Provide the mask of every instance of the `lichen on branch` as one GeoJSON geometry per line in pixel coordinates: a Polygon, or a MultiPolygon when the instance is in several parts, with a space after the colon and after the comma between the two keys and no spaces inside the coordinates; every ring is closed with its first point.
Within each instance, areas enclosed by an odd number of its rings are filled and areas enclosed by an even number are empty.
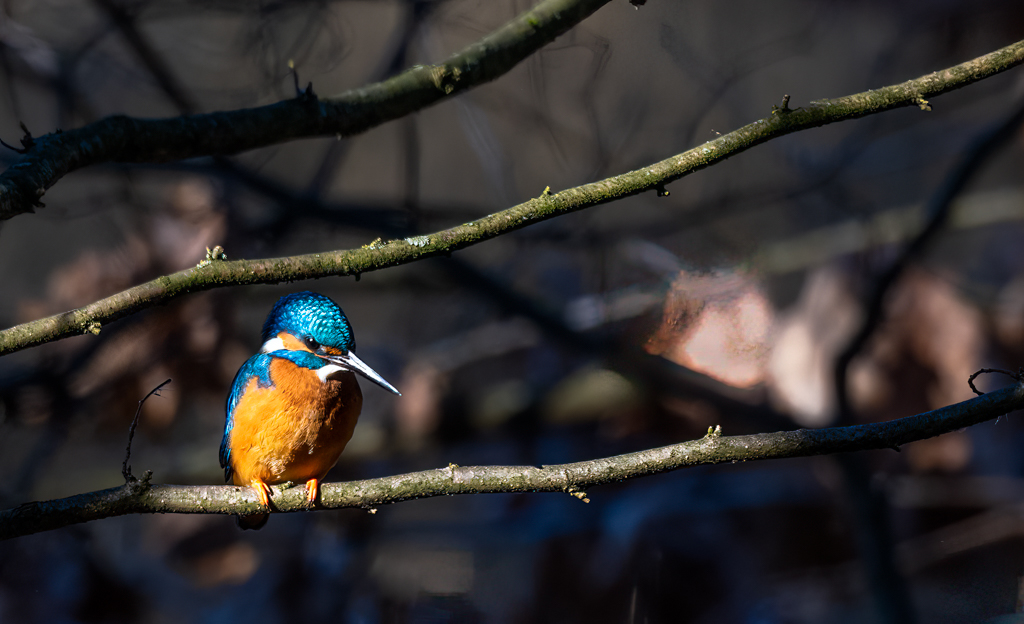
{"type": "MultiPolygon", "coordinates": [[[[970,400],[895,421],[822,429],[788,431],[729,437],[717,430],[700,439],[617,456],[567,464],[544,466],[456,466],[374,479],[322,485],[318,509],[362,508],[370,509],[407,500],[451,495],[497,493],[562,492],[584,500],[588,489],[601,485],[701,465],[743,461],[765,460],[893,448],[987,421],[1024,407],[1024,384],[1019,383],[970,400]]],[[[148,513],[248,514],[262,510],[251,488],[232,486],[196,486],[152,485],[142,480],[122,486],[56,500],[28,503],[0,512],[0,540],[115,516],[148,513]]],[[[276,512],[296,512],[308,510],[303,487],[275,488],[272,500],[276,512]]]]}
{"type": "Polygon", "coordinates": [[[148,307],[163,304],[185,294],[224,286],[275,283],[326,277],[356,275],[432,257],[441,256],[545,220],[652,190],[663,195],[667,184],[772,139],[794,132],[902,107],[917,106],[922,97],[931,98],[1007,70],[1024,62],[1024,40],[973,60],[899,84],[840,98],[816,101],[782,115],[772,114],[709,142],[643,168],[552,194],[547,188],[540,196],[499,212],[431,234],[367,245],[361,248],[270,259],[222,261],[164,276],[74,310],[0,331],[0,355],[87,332],[148,307]]]}

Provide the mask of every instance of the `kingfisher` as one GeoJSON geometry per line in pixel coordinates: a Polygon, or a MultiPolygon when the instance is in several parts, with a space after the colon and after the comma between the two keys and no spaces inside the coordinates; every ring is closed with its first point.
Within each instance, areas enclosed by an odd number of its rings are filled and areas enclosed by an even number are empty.
{"type": "MultiPolygon", "coordinates": [[[[305,482],[307,503],[312,506],[318,498],[320,483],[336,463],[351,437],[362,406],[362,394],[356,378],[357,373],[400,397],[400,392],[355,355],[356,346],[352,329],[342,309],[328,297],[314,292],[304,291],[283,296],[274,306],[262,327],[262,349],[241,366],[235,377],[227,399],[225,428],[220,449],[220,463],[228,483],[252,487],[264,508],[270,509],[270,484],[305,482]]],[[[259,529],[268,521],[268,513],[235,517],[242,529],[259,529]]]]}

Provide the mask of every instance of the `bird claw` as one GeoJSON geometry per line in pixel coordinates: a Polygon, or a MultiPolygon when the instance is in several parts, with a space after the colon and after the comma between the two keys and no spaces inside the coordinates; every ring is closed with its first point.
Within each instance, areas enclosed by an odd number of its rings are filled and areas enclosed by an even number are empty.
{"type": "Polygon", "coordinates": [[[252,487],[255,491],[261,505],[269,510],[270,507],[270,495],[271,491],[269,485],[259,480],[252,482],[252,487]]]}
{"type": "Polygon", "coordinates": [[[307,504],[307,508],[312,508],[315,504],[319,494],[319,484],[318,479],[314,478],[306,481],[307,497],[306,495],[307,504]]]}

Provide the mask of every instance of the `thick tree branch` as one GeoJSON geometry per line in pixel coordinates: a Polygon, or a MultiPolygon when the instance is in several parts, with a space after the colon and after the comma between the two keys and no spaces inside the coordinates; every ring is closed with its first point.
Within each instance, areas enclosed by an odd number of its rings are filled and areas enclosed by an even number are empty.
{"type": "MultiPolygon", "coordinates": [[[[789,431],[729,437],[711,433],[698,440],[601,459],[567,464],[537,467],[527,466],[450,467],[382,478],[322,485],[320,509],[367,508],[414,499],[459,494],[538,492],[566,492],[583,499],[586,490],[599,485],[701,465],[731,462],[788,458],[892,448],[973,425],[1024,407],[1024,384],[1017,384],[976,398],[930,412],[888,422],[824,429],[789,431]]],[[[231,486],[195,486],[149,485],[145,479],[124,486],[50,501],[29,503],[0,512],[0,539],[7,539],[99,519],[137,513],[194,513],[245,514],[259,511],[258,501],[250,488],[231,486]]],[[[305,488],[274,489],[273,505],[278,512],[305,511],[305,488]]]]}
{"type": "Polygon", "coordinates": [[[0,331],[0,355],[79,334],[98,331],[102,325],[185,294],[230,285],[266,284],[334,276],[356,275],[432,257],[449,255],[455,251],[553,217],[607,203],[651,190],[660,191],[667,184],[779,136],[814,127],[907,106],[920,106],[924,99],[954,90],[1019,65],[1024,59],[1024,40],[962,64],[896,85],[831,100],[820,100],[800,109],[777,110],[765,118],[678,155],[631,172],[556,193],[541,196],[492,215],[428,235],[368,245],[360,249],[334,251],[282,258],[242,261],[218,261],[152,280],[81,308],[0,331]]]}
{"type": "Polygon", "coordinates": [[[318,98],[310,89],[295,99],[255,108],[161,119],[140,119],[121,115],[109,117],[77,129],[35,138],[32,148],[0,175],[0,221],[34,210],[45,191],[71,171],[105,162],[164,162],[211,155],[227,155],[305,137],[356,134],[439,102],[443,99],[495,79],[606,4],[610,0],[546,0],[440,64],[413,67],[393,78],[326,98],[318,98]]]}

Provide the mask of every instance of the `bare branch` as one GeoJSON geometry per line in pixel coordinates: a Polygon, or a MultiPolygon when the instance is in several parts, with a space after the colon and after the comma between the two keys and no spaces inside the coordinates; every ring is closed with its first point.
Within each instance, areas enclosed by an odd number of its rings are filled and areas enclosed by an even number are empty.
{"type": "Polygon", "coordinates": [[[161,119],[142,119],[123,116],[112,116],[74,130],[39,136],[30,150],[0,175],[0,220],[6,220],[39,207],[42,195],[65,175],[83,167],[111,161],[138,163],[165,162],[202,156],[233,154],[298,138],[336,135],[349,137],[434,104],[443,99],[495,79],[596,11],[610,0],[546,0],[440,64],[413,67],[393,78],[326,98],[318,98],[310,89],[295,99],[255,108],[161,119]]]}
{"type": "MultiPolygon", "coordinates": [[[[1024,407],[1024,384],[1019,383],[973,399],[933,411],[888,422],[825,429],[801,430],[728,437],[710,431],[704,438],[655,449],[577,463],[537,467],[527,466],[450,467],[376,479],[322,485],[320,509],[369,508],[413,499],[462,494],[541,492],[565,492],[583,499],[586,490],[599,485],[701,465],[741,461],[766,460],[892,448],[973,425],[1024,407]]],[[[259,503],[250,488],[233,486],[195,486],[149,485],[145,479],[119,487],[50,501],[29,503],[0,512],[0,539],[7,539],[99,519],[136,513],[179,513],[246,514],[260,511],[259,503]]],[[[274,488],[273,504],[277,512],[296,512],[308,509],[303,487],[274,488]]]]}
{"type": "MultiPolygon", "coordinates": [[[[880,276],[867,302],[864,318],[858,330],[837,358],[833,368],[833,375],[838,415],[837,424],[848,424],[854,421],[850,397],[848,370],[855,357],[863,350],[883,319],[885,305],[889,294],[910,265],[945,228],[952,211],[953,200],[998,149],[1013,136],[1024,118],[1024,101],[1021,101],[1007,118],[986,129],[974,142],[931,199],[927,209],[928,221],[893,264],[880,276]]],[[[854,504],[866,569],[866,579],[875,597],[882,622],[914,622],[913,609],[905,581],[896,569],[891,535],[888,526],[887,502],[883,498],[873,494],[869,485],[870,476],[865,466],[853,457],[842,457],[839,463],[854,504]]],[[[922,99],[919,105],[923,110],[930,110],[928,102],[922,99]]],[[[973,376],[968,382],[974,391],[973,376]]]]}
{"type": "Polygon", "coordinates": [[[799,109],[776,110],[766,117],[702,145],[652,165],[620,175],[553,194],[545,191],[541,196],[492,215],[431,234],[364,246],[359,249],[333,251],[281,258],[241,261],[219,261],[164,276],[72,311],[22,324],[0,332],[0,355],[76,335],[97,332],[102,325],[152,306],[163,304],[185,294],[231,285],[268,284],[325,277],[353,275],[409,263],[429,257],[448,256],[453,252],[544,220],[653,190],[660,193],[667,184],[772,139],[793,132],[907,106],[919,106],[922,99],[951,91],[1024,63],[1024,40],[973,60],[896,85],[831,100],[819,100],[799,109]]]}
{"type": "Polygon", "coordinates": [[[960,161],[954,167],[931,197],[925,211],[929,220],[909,243],[896,260],[879,278],[867,300],[864,317],[857,331],[837,358],[834,366],[833,375],[838,413],[838,424],[846,424],[854,421],[849,397],[850,393],[848,371],[853,361],[865,347],[883,320],[886,303],[889,295],[914,260],[919,257],[945,228],[952,212],[953,202],[960,193],[999,149],[1016,136],[1016,131],[1024,121],[1024,100],[1020,100],[1010,115],[985,130],[973,141],[960,161]]]}

